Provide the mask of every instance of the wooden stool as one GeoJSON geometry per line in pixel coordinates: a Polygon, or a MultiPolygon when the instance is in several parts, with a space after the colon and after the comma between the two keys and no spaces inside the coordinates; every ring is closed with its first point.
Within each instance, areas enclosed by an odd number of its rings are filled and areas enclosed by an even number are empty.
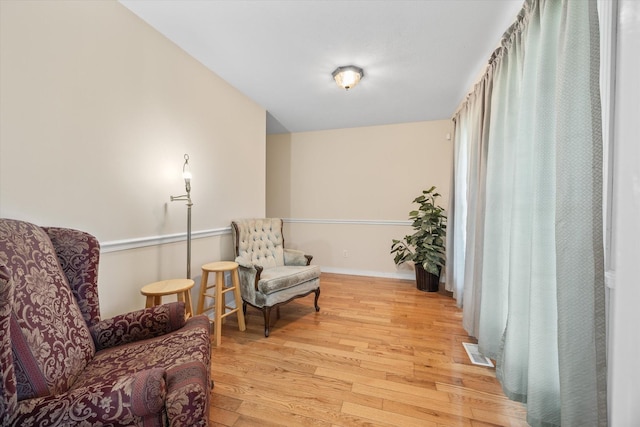
{"type": "Polygon", "coordinates": [[[141,294],[146,296],[146,307],[151,307],[155,305],[160,305],[162,296],[176,294],[178,301],[181,301],[185,303],[185,320],[193,315],[190,290],[194,285],[194,281],[190,279],[171,279],[155,282],[144,286],[141,290],[141,294]]]}
{"type": "Polygon", "coordinates": [[[197,314],[201,314],[207,311],[214,310],[215,314],[214,327],[215,325],[215,343],[216,347],[220,345],[221,339],[221,335],[222,319],[234,313],[237,313],[238,323],[240,332],[246,330],[244,315],[242,308],[242,300],[239,287],[238,263],[229,261],[222,261],[209,263],[202,266],[202,272],[199,301],[198,300],[197,314]],[[235,308],[226,305],[224,300],[226,292],[233,291],[235,302],[235,308]],[[228,287],[224,287],[224,274],[227,270],[231,273],[232,285],[228,287]],[[215,306],[204,309],[204,297],[213,298],[215,306]],[[208,285],[208,276],[209,272],[216,272],[216,278],[215,284],[208,285]],[[215,294],[208,294],[207,290],[215,287],[215,294]]]}

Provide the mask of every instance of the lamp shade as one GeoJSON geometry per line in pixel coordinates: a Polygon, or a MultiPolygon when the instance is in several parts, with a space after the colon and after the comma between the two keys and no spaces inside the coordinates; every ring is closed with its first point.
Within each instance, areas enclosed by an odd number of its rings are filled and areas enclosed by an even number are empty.
{"type": "Polygon", "coordinates": [[[351,65],[347,66],[339,67],[332,73],[332,75],[338,86],[347,90],[352,88],[357,85],[364,75],[362,68],[351,65]]]}

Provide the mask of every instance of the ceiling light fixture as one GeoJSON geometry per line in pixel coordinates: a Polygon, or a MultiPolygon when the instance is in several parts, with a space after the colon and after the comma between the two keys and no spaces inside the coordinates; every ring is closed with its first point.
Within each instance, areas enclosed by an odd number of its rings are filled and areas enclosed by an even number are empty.
{"type": "Polygon", "coordinates": [[[363,77],[364,76],[363,69],[352,65],[340,67],[333,71],[332,75],[338,86],[347,90],[348,90],[356,86],[363,77]]]}

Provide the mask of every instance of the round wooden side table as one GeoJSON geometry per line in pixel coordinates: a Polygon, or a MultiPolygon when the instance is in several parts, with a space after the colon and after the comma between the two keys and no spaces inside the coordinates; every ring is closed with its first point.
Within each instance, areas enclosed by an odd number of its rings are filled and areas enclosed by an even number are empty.
{"type": "Polygon", "coordinates": [[[162,296],[176,294],[178,301],[181,301],[185,303],[185,318],[193,317],[193,312],[191,300],[191,289],[194,285],[194,281],[190,279],[169,279],[148,284],[141,289],[141,294],[146,296],[146,307],[151,307],[155,305],[160,305],[162,296]]]}

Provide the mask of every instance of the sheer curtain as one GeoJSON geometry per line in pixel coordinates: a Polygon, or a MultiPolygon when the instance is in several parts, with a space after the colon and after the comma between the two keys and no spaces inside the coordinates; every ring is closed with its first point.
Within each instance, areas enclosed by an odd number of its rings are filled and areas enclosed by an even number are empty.
{"type": "Polygon", "coordinates": [[[489,93],[493,84],[492,69],[489,69],[470,95],[455,118],[455,144],[453,182],[454,193],[451,195],[449,212],[453,212],[453,221],[449,221],[448,246],[454,249],[456,253],[452,257],[460,261],[449,263],[452,267],[447,270],[447,290],[452,291],[460,307],[463,306],[463,301],[469,301],[463,314],[463,326],[472,335],[477,336],[477,328],[481,286],[475,286],[481,276],[484,211],[484,196],[488,132],[489,127],[487,121],[490,117],[489,93]]]}
{"type": "Polygon", "coordinates": [[[504,35],[501,48],[496,51],[485,76],[455,116],[456,134],[452,235],[448,241],[449,276],[459,303],[463,304],[463,323],[469,334],[477,337],[482,353],[497,360],[497,375],[508,397],[527,403],[528,421],[533,426],[606,425],[606,384],[603,245],[602,240],[602,145],[599,82],[599,35],[595,1],[527,0],[515,24],[504,35]]]}

